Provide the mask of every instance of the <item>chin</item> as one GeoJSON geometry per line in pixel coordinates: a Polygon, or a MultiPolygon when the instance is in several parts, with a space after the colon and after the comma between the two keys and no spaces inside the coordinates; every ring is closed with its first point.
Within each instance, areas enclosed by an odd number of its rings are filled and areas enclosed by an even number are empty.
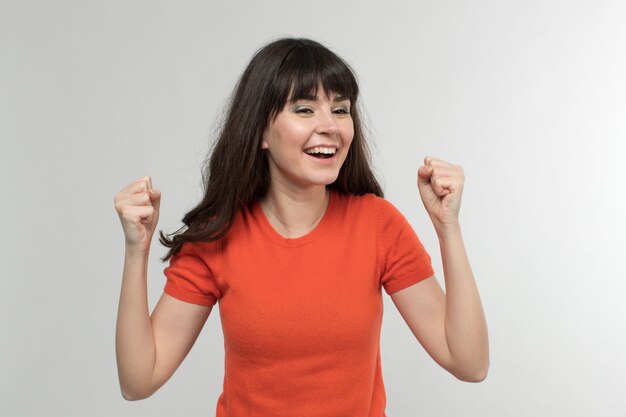
{"type": "Polygon", "coordinates": [[[338,176],[334,176],[336,177],[328,178],[319,182],[316,184],[323,185],[327,186],[333,183],[337,180],[338,176]]]}

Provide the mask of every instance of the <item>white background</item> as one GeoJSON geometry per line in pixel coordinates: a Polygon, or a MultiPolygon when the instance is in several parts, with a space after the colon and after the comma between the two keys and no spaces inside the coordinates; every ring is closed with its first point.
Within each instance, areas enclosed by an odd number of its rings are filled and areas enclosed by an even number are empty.
{"type": "MultiPolygon", "coordinates": [[[[306,2],[116,1],[0,1],[0,229],[2,234],[0,401],[3,416],[213,416],[222,385],[224,353],[218,308],[214,309],[196,345],[170,381],[146,401],[128,402],[121,397],[117,377],[114,337],[124,252],[123,232],[112,199],[118,190],[145,174],[163,193],[159,229],[169,234],[182,226],[181,219],[201,198],[201,167],[221,109],[238,76],[258,47],[280,36],[307,36],[322,42],[345,58],[357,72],[374,150],[373,159],[388,199],[405,214],[432,256],[436,274],[443,285],[443,274],[437,238],[416,188],[416,171],[428,154],[463,166],[467,178],[460,215],[464,238],[488,319],[491,353],[490,375],[481,384],[462,383],[437,366],[419,345],[384,291],[385,310],[381,347],[388,416],[624,416],[624,377],[626,370],[625,242],[626,184],[626,3],[619,1],[522,1],[306,2]]],[[[151,310],[162,293],[165,246],[153,239],[148,285],[151,310]]]]}

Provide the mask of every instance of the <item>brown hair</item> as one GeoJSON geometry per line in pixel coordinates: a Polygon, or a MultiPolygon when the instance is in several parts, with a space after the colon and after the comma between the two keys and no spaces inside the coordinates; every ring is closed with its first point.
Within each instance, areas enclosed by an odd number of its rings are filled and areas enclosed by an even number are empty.
{"type": "Polygon", "coordinates": [[[216,141],[209,152],[203,168],[204,197],[200,203],[183,217],[182,222],[186,225],[172,234],[174,238],[169,239],[159,230],[160,242],[171,249],[162,260],[166,261],[178,252],[185,241],[214,241],[223,237],[231,227],[239,210],[265,195],[270,183],[267,158],[261,147],[262,136],[271,118],[275,118],[289,100],[294,101],[316,93],[319,84],[327,95],[332,92],[346,96],[351,102],[351,115],[354,125],[354,136],[348,153],[336,180],[326,187],[344,193],[360,195],[371,193],[383,197],[383,192],[370,167],[370,154],[365,138],[357,104],[359,91],[356,79],[349,65],[337,55],[319,43],[308,39],[283,38],[272,42],[258,50],[242,74],[230,98],[224,120],[216,141]],[[186,226],[186,231],[179,233],[186,226]]]}

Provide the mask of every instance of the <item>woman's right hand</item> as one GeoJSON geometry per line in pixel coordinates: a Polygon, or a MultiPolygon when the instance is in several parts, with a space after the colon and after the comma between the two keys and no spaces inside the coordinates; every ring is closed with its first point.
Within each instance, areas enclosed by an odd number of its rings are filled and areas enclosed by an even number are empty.
{"type": "Polygon", "coordinates": [[[135,250],[149,251],[152,237],[156,228],[158,221],[161,194],[159,190],[153,189],[150,176],[144,176],[131,183],[118,192],[114,197],[115,207],[119,216],[124,231],[125,237],[126,247],[135,250]]]}

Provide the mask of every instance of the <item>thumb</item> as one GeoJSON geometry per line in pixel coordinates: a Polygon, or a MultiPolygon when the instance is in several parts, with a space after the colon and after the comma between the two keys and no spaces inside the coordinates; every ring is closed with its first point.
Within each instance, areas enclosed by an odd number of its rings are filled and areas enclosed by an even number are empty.
{"type": "Polygon", "coordinates": [[[433,167],[421,166],[418,170],[418,186],[422,186],[426,185],[430,183],[430,178],[432,174],[433,167]]]}
{"type": "Polygon", "coordinates": [[[160,190],[156,189],[150,189],[149,192],[149,196],[150,194],[151,201],[156,213],[158,214],[160,208],[161,194],[160,190]]]}

